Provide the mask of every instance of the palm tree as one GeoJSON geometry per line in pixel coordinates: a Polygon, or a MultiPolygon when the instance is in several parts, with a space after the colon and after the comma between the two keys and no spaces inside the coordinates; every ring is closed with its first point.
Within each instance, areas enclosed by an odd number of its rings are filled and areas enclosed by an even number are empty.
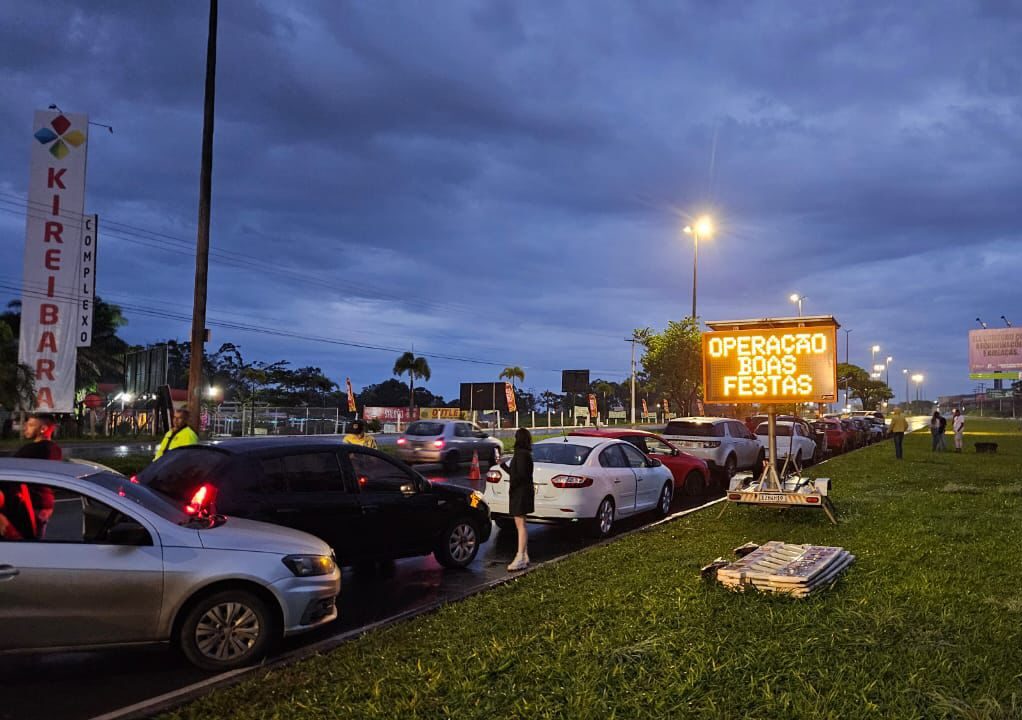
{"type": "Polygon", "coordinates": [[[518,366],[510,366],[512,367],[507,367],[499,374],[499,379],[508,379],[511,383],[514,390],[516,379],[524,383],[525,375],[524,370],[518,366]]]}
{"type": "Polygon", "coordinates": [[[423,357],[415,357],[414,352],[405,352],[396,361],[393,368],[393,373],[396,377],[407,373],[409,377],[409,408],[414,407],[414,382],[416,378],[420,378],[428,382],[431,376],[431,371],[427,360],[423,357]]]}

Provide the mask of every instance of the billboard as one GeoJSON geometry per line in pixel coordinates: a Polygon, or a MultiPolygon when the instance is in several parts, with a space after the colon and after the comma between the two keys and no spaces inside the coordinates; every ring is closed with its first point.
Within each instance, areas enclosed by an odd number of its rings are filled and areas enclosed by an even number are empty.
{"type": "Polygon", "coordinates": [[[77,348],[77,305],[80,274],[80,251],[83,228],[88,120],[86,115],[48,111],[36,111],[32,128],[25,242],[19,360],[31,368],[35,378],[36,394],[33,410],[66,413],[74,409],[77,348]]]}
{"type": "Polygon", "coordinates": [[[372,420],[377,420],[383,423],[401,422],[406,424],[419,419],[419,412],[418,408],[398,407],[374,406],[365,406],[362,412],[362,418],[367,421],[372,420]]]}
{"type": "Polygon", "coordinates": [[[587,369],[583,370],[562,370],[562,392],[566,393],[579,394],[588,393],[590,381],[589,382],[590,371],[587,369]]]}
{"type": "MultiPolygon", "coordinates": [[[[703,358],[704,398],[708,403],[775,403],[834,402],[837,396],[836,355],[836,321],[811,323],[795,319],[782,319],[766,321],[739,321],[736,328],[706,332],[702,336],[703,358]]],[[[726,326],[728,323],[708,324],[712,327],[726,326]]]]}
{"type": "Polygon", "coordinates": [[[1007,327],[1003,328],[969,330],[969,371],[974,379],[984,379],[1019,378],[1018,374],[1022,369],[1022,328],[1007,327]],[[1010,375],[997,376],[996,373],[1010,373],[1010,375]],[[981,374],[988,376],[979,378],[974,376],[981,374]],[[995,373],[994,377],[988,377],[990,373],[995,373]]]}
{"type": "Polygon", "coordinates": [[[124,355],[124,392],[136,397],[157,393],[160,387],[168,384],[168,345],[160,344],[143,349],[131,350],[124,355]]]}
{"type": "Polygon", "coordinates": [[[472,411],[488,411],[495,410],[503,412],[515,412],[513,392],[510,383],[500,382],[486,382],[484,383],[461,383],[460,388],[459,406],[461,410],[472,411]]]}
{"type": "Polygon", "coordinates": [[[92,339],[98,241],[98,215],[84,216],[80,244],[79,275],[76,305],[77,313],[75,321],[77,347],[90,347],[92,339]]]}

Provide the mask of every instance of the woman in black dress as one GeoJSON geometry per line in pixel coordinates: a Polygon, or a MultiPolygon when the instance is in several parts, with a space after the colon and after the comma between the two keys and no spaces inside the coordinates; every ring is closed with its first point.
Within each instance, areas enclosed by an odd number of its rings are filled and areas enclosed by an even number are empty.
{"type": "Polygon", "coordinates": [[[512,572],[526,569],[530,563],[527,551],[527,540],[526,517],[534,511],[532,436],[526,428],[519,428],[515,435],[514,453],[509,466],[506,462],[501,466],[510,474],[509,513],[514,519],[517,532],[517,554],[507,569],[512,572]]]}

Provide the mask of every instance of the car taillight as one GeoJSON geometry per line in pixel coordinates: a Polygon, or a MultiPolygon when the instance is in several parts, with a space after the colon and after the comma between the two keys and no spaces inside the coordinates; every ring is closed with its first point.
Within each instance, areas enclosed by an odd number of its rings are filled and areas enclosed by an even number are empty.
{"type": "Polygon", "coordinates": [[[434,447],[438,449],[442,449],[443,448],[445,443],[444,439],[438,439],[433,442],[434,447]]]}
{"type": "Polygon", "coordinates": [[[407,439],[403,437],[401,437],[397,439],[397,444],[399,445],[403,445],[407,443],[407,439]]]}
{"type": "Polygon", "coordinates": [[[705,448],[715,448],[721,445],[721,441],[703,441],[702,446],[705,448]]]}
{"type": "Polygon", "coordinates": [[[193,495],[189,504],[185,507],[185,511],[189,514],[197,514],[209,508],[212,504],[215,493],[215,488],[208,484],[202,484],[193,495]]]}
{"type": "Polygon", "coordinates": [[[130,482],[133,483],[138,484],[138,482],[137,475],[132,475],[130,478],[130,482]]]}
{"type": "Polygon", "coordinates": [[[497,483],[501,482],[502,478],[500,470],[495,468],[488,471],[486,475],[486,481],[493,483],[497,483]]]}
{"type": "Polygon", "coordinates": [[[593,479],[589,477],[572,475],[557,475],[550,480],[554,487],[561,488],[582,488],[591,486],[593,483],[593,479]]]}

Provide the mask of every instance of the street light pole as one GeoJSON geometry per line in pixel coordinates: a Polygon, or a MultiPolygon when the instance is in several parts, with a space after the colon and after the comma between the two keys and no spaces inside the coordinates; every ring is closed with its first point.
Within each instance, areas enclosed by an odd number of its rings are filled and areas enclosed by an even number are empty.
{"type": "MultiPolygon", "coordinates": [[[[844,329],[846,336],[846,366],[849,366],[849,349],[850,347],[849,336],[852,331],[851,329],[844,329]]],[[[846,387],[845,398],[845,407],[849,407],[849,376],[846,375],[845,383],[846,387]]]]}
{"type": "Polygon", "coordinates": [[[635,344],[638,339],[633,332],[633,336],[624,340],[631,343],[631,370],[630,377],[631,385],[630,389],[631,403],[631,424],[635,426],[636,420],[636,384],[636,377],[635,344]]]}
{"type": "Polygon", "coordinates": [[[793,293],[789,298],[793,303],[797,303],[798,309],[798,316],[802,318],[803,312],[803,301],[808,298],[797,293],[793,293]]]}
{"type": "Polygon", "coordinates": [[[209,239],[214,118],[217,22],[218,18],[218,0],[210,0],[205,82],[203,126],[201,153],[199,206],[190,355],[188,389],[188,407],[193,422],[199,423],[202,388],[202,373],[204,353],[207,294],[209,239]]]}
{"type": "Polygon", "coordinates": [[[697,277],[698,255],[699,240],[701,235],[704,239],[708,239],[712,236],[713,228],[712,219],[708,216],[702,216],[692,225],[685,226],[684,232],[692,236],[694,241],[693,270],[692,311],[691,316],[694,321],[697,316],[697,277]]]}

